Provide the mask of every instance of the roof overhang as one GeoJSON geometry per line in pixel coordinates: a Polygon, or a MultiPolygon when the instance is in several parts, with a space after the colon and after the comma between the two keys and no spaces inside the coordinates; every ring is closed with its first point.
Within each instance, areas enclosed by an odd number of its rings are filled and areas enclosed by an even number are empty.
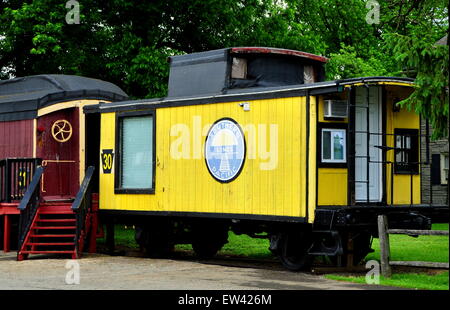
{"type": "Polygon", "coordinates": [[[132,110],[140,110],[190,105],[197,105],[241,101],[275,98],[306,96],[311,96],[341,92],[350,87],[357,87],[365,85],[392,85],[404,87],[413,87],[414,80],[409,78],[387,77],[365,77],[363,78],[356,78],[322,82],[281,87],[268,87],[253,89],[235,90],[215,95],[211,95],[188,97],[171,97],[148,99],[135,100],[86,106],[84,108],[84,113],[103,113],[132,110]]]}

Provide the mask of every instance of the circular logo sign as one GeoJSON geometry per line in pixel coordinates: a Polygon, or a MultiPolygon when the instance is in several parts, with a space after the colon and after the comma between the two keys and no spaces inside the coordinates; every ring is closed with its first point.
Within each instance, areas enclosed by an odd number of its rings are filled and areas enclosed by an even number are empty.
{"type": "Polygon", "coordinates": [[[205,146],[205,157],[207,168],[213,177],[220,182],[229,182],[238,176],[243,166],[245,158],[245,142],[244,135],[239,125],[234,120],[227,118],[223,118],[214,123],[210,129],[207,136],[205,146]]]}

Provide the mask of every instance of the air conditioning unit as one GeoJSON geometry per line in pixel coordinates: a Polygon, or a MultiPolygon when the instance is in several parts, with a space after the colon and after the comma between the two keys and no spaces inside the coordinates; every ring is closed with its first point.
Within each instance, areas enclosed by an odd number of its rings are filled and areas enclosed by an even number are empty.
{"type": "Polygon", "coordinates": [[[324,117],[327,118],[345,118],[348,116],[347,109],[347,100],[325,100],[324,103],[324,117]]]}

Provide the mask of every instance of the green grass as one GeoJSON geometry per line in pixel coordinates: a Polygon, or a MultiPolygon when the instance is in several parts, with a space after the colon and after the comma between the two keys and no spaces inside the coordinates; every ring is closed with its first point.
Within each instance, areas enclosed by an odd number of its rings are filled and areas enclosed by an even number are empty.
{"type": "MultiPolygon", "coordinates": [[[[223,255],[238,256],[259,259],[266,259],[273,258],[272,254],[269,250],[269,241],[266,239],[262,239],[252,238],[246,235],[237,235],[231,232],[229,232],[228,242],[221,250],[218,254],[223,255]]],[[[115,242],[116,246],[137,249],[139,247],[135,240],[135,232],[133,226],[115,225],[115,242]]],[[[192,246],[189,244],[179,244],[175,246],[175,251],[186,251],[193,252],[192,246]]],[[[106,245],[106,239],[104,238],[97,239],[97,243],[102,246],[106,245]]]]}
{"type": "MultiPolygon", "coordinates": [[[[449,262],[449,240],[448,236],[420,236],[416,238],[404,235],[389,235],[391,254],[391,260],[404,261],[418,261],[441,262],[449,262]]],[[[370,254],[365,258],[368,260],[374,259],[378,261],[380,257],[379,240],[374,238],[372,248],[376,251],[370,254]]],[[[448,224],[433,224],[433,230],[448,230],[448,224]]]]}
{"type": "MultiPolygon", "coordinates": [[[[118,246],[130,248],[139,248],[139,247],[135,240],[135,231],[133,226],[117,225],[115,225],[115,245],[118,246]]],[[[103,247],[106,243],[106,234],[104,238],[98,238],[97,240],[97,244],[103,247]]]]}
{"type": "MultiPolygon", "coordinates": [[[[228,243],[219,251],[218,255],[230,256],[234,256],[258,259],[269,259],[274,258],[272,254],[269,249],[269,241],[265,239],[252,238],[246,235],[237,235],[229,231],[228,243]]],[[[177,245],[175,250],[183,250],[192,251],[192,246],[189,244],[185,244],[183,245],[177,245]]]]}
{"type": "MultiPolygon", "coordinates": [[[[417,238],[401,235],[390,235],[391,260],[412,261],[449,262],[449,240],[448,236],[420,236],[417,238]]],[[[386,278],[380,277],[380,284],[385,285],[416,289],[449,290],[449,272],[444,272],[434,273],[430,270],[429,272],[413,273],[394,273],[391,278],[386,278]]],[[[324,276],[329,279],[354,282],[359,283],[366,283],[365,276],[348,276],[331,274],[324,276]]],[[[372,247],[375,251],[367,256],[365,260],[380,260],[380,256],[379,243],[378,239],[374,239],[372,247]]],[[[433,230],[448,230],[448,224],[433,224],[433,230]]]]}
{"type": "MultiPolygon", "coordinates": [[[[449,272],[442,272],[437,274],[409,273],[394,273],[391,278],[380,277],[380,285],[394,286],[398,287],[418,289],[425,290],[449,290],[449,272]]],[[[366,284],[365,276],[348,276],[331,274],[324,277],[334,280],[345,281],[357,283],[366,284]]]]}
{"type": "MultiPolygon", "coordinates": [[[[420,236],[417,238],[401,235],[390,235],[391,255],[391,260],[445,262],[449,262],[449,240],[448,236],[420,236]]],[[[385,285],[419,289],[444,290],[449,290],[449,272],[434,272],[433,271],[416,273],[410,272],[395,272],[390,280],[381,277],[380,284],[385,285]]],[[[267,259],[274,258],[268,248],[270,242],[266,239],[258,239],[252,238],[246,235],[236,235],[230,231],[228,242],[219,253],[220,256],[233,256],[260,259],[267,259]]],[[[117,225],[115,233],[116,245],[131,248],[139,248],[134,238],[134,228],[130,226],[117,225]]],[[[352,276],[337,274],[327,274],[326,278],[334,280],[347,281],[359,283],[366,283],[365,276],[352,276]]],[[[372,247],[375,251],[367,256],[366,260],[380,260],[379,243],[378,239],[374,239],[372,247]]],[[[176,245],[175,250],[189,253],[193,253],[192,246],[185,244],[180,245],[176,245]]],[[[435,224],[432,229],[439,230],[448,230],[448,224],[435,224]]],[[[105,245],[105,238],[98,239],[98,245],[105,245]]]]}

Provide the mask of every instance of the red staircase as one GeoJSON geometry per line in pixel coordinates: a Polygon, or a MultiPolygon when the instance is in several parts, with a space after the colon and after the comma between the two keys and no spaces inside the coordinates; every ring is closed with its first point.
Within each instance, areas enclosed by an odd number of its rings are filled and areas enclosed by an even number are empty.
{"type": "Polygon", "coordinates": [[[45,203],[41,203],[38,208],[36,214],[29,231],[18,253],[18,261],[22,260],[30,254],[70,254],[73,259],[78,258],[76,243],[76,219],[75,214],[71,208],[71,203],[61,203],[57,204],[45,203]]]}
{"type": "Polygon", "coordinates": [[[73,202],[39,202],[39,182],[43,169],[39,167],[24,197],[19,206],[19,210],[21,210],[21,217],[19,243],[19,247],[16,259],[20,261],[25,259],[31,254],[53,254],[70,255],[72,259],[79,258],[83,250],[84,244],[89,231],[91,233],[89,252],[95,252],[95,243],[97,223],[96,212],[98,208],[98,194],[91,194],[89,187],[90,180],[94,171],[93,167],[89,167],[78,193],[73,202]]]}

